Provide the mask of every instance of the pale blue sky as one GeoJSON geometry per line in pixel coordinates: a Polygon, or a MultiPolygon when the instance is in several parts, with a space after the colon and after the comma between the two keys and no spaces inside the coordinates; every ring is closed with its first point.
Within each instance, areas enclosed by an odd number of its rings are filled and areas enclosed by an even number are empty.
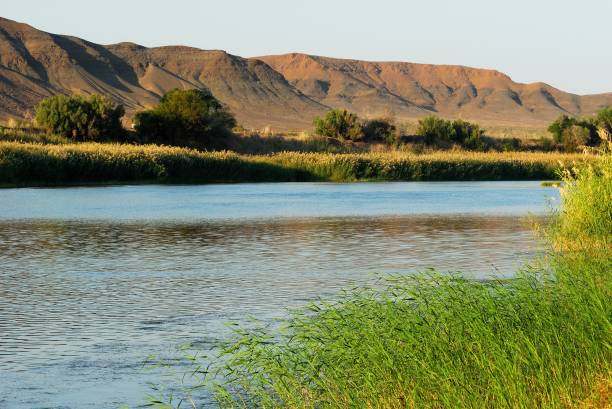
{"type": "Polygon", "coordinates": [[[543,81],[567,91],[583,94],[612,91],[612,0],[373,0],[308,0],[302,1],[280,0],[173,0],[113,0],[95,1],[73,0],[21,0],[3,2],[0,15],[30,24],[45,31],[73,35],[104,44],[126,41],[132,41],[148,46],[179,44],[208,49],[223,49],[234,54],[246,56],[299,52],[344,58],[405,61],[440,64],[455,64],[498,69],[520,82],[543,81]]]}

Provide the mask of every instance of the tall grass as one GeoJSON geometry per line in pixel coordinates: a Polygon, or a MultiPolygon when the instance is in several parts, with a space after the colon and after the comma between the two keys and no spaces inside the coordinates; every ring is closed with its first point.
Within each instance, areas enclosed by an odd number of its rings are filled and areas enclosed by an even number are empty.
{"type": "MultiPolygon", "coordinates": [[[[443,275],[432,272],[418,275],[389,277],[374,287],[353,289],[332,302],[317,302],[294,314],[277,328],[238,329],[233,339],[222,345],[216,366],[205,368],[192,356],[194,387],[210,387],[220,407],[243,408],[539,408],[608,407],[612,382],[612,250],[609,245],[612,232],[612,162],[609,153],[600,162],[579,167],[565,174],[562,208],[546,231],[551,251],[538,267],[521,272],[509,280],[472,281],[457,275],[443,275]]],[[[178,406],[158,398],[153,404],[161,408],[178,406]]],[[[192,407],[200,407],[194,399],[192,407]]]]}
{"type": "Polygon", "coordinates": [[[388,180],[521,180],[554,178],[561,166],[583,161],[597,161],[598,157],[593,155],[514,152],[501,153],[439,152],[417,154],[400,152],[343,154],[283,152],[269,155],[243,155],[227,152],[203,152],[191,149],[150,145],[132,145],[89,143],[48,145],[12,142],[0,142],[0,183],[7,185],[36,185],[53,184],[146,182],[165,183],[194,183],[321,180],[333,181],[388,180]]]}
{"type": "Polygon", "coordinates": [[[4,128],[0,126],[0,141],[5,141],[27,143],[56,144],[61,144],[70,143],[69,139],[62,136],[48,134],[41,130],[36,130],[27,128],[23,129],[4,128]]]}

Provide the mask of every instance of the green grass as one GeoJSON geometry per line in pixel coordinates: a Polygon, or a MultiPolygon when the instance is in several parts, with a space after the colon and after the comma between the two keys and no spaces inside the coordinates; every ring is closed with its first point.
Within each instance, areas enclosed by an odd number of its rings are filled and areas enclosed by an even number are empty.
{"type": "Polygon", "coordinates": [[[62,185],[100,183],[196,183],[290,181],[339,181],[395,180],[414,181],[482,180],[530,180],[554,178],[561,166],[583,161],[598,161],[597,156],[581,154],[510,152],[501,153],[451,152],[433,152],[420,154],[397,152],[337,154],[288,152],[266,155],[243,155],[227,152],[203,152],[192,149],[151,145],[105,144],[95,143],[67,144],[41,144],[14,142],[0,142],[0,184],[7,186],[62,185]]]}
{"type": "MultiPolygon", "coordinates": [[[[431,272],[418,275],[389,277],[371,288],[357,288],[330,302],[317,302],[294,314],[277,328],[238,329],[234,338],[221,345],[216,364],[206,369],[194,355],[189,358],[194,370],[185,375],[196,390],[203,387],[210,388],[221,407],[246,408],[531,408],[607,407],[612,381],[612,247],[612,160],[609,153],[598,162],[577,167],[565,173],[562,189],[562,209],[543,232],[550,245],[549,254],[535,267],[506,280],[472,281],[457,275],[443,275],[431,272]]],[[[170,402],[160,397],[151,401],[158,408],[177,407],[180,399],[170,402]]]]}

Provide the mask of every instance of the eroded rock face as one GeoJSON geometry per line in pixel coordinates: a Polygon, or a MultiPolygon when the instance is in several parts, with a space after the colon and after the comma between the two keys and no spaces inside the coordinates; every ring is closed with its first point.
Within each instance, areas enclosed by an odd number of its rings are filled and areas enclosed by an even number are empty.
{"type": "Polygon", "coordinates": [[[544,124],[562,113],[586,115],[612,103],[612,94],[581,96],[566,93],[542,83],[518,84],[500,72],[459,66],[443,66],[393,62],[372,62],[336,59],[299,54],[290,54],[246,59],[217,50],[204,50],[180,46],[148,48],[130,42],[104,46],[73,37],[46,33],[28,25],[0,18],[0,118],[27,116],[42,98],[59,93],[102,93],[125,105],[128,116],[143,108],[153,106],[164,93],[174,88],[207,88],[233,111],[240,123],[247,128],[262,128],[268,126],[278,130],[310,128],[314,116],[320,115],[332,107],[348,108],[363,116],[395,115],[399,119],[414,118],[431,113],[452,117],[510,124],[544,124]]]}

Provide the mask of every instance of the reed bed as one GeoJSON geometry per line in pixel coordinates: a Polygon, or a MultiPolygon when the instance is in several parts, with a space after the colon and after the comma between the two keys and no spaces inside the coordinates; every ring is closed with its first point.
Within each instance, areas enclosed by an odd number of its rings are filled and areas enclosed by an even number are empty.
{"type": "Polygon", "coordinates": [[[187,360],[194,369],[185,374],[183,396],[175,389],[170,400],[160,396],[150,401],[157,408],[174,408],[191,402],[193,407],[201,407],[196,397],[201,388],[212,390],[218,406],[226,408],[609,408],[612,379],[612,247],[612,161],[609,152],[599,162],[579,165],[563,173],[562,208],[543,232],[550,245],[548,255],[535,266],[519,273],[512,279],[479,281],[469,280],[458,274],[428,273],[387,277],[375,286],[350,290],[334,301],[313,303],[272,327],[261,325],[236,330],[235,337],[220,345],[213,364],[206,366],[196,354],[189,355],[187,360]]]}
{"type": "Polygon", "coordinates": [[[553,179],[561,167],[585,161],[598,161],[597,156],[584,154],[509,152],[504,153],[438,152],[419,154],[400,152],[339,154],[286,152],[267,155],[241,155],[230,152],[204,152],[186,148],[146,145],[88,143],[55,145],[14,142],[0,142],[0,183],[7,185],[83,184],[92,183],[189,183],[299,181],[332,181],[341,182],[379,180],[400,181],[504,180],[553,179]]]}

